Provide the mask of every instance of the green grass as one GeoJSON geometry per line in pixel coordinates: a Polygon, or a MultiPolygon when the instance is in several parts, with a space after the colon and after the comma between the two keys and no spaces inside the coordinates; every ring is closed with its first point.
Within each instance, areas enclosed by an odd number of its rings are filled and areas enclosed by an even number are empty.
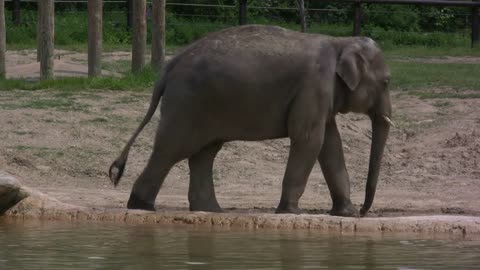
{"type": "Polygon", "coordinates": [[[432,104],[436,107],[440,108],[444,108],[453,106],[453,105],[450,101],[446,100],[437,100],[432,104]]]}
{"type": "Polygon", "coordinates": [[[24,131],[16,130],[18,131],[13,131],[13,134],[21,136],[26,135],[32,135],[35,133],[31,131],[24,131]]]}
{"type": "MultiPolygon", "coordinates": [[[[424,98],[447,97],[470,98],[480,98],[480,64],[426,63],[389,60],[389,65],[392,72],[392,89],[404,91],[424,98]]],[[[56,99],[50,100],[33,100],[28,104],[23,104],[22,107],[27,107],[40,109],[49,107],[58,108],[68,108],[70,105],[79,110],[83,108],[73,106],[73,101],[70,97],[74,91],[95,91],[102,90],[135,91],[150,90],[158,76],[155,72],[150,69],[146,69],[143,73],[137,74],[128,73],[122,78],[105,77],[91,78],[64,78],[42,81],[30,82],[22,80],[0,80],[0,89],[5,90],[11,90],[15,89],[28,90],[50,89],[63,91],[55,94],[56,99]]],[[[133,102],[136,98],[130,97],[126,97],[116,101],[119,103],[126,103],[133,102]]]]}
{"type": "Polygon", "coordinates": [[[382,48],[387,58],[392,59],[401,59],[406,57],[425,58],[435,57],[438,58],[446,58],[446,56],[480,56],[480,46],[472,49],[470,46],[452,47],[448,46],[440,47],[414,46],[398,46],[394,47],[382,48]]]}
{"type": "Polygon", "coordinates": [[[79,77],[65,78],[51,79],[39,81],[27,81],[20,79],[6,79],[0,80],[0,90],[14,90],[18,89],[23,90],[34,90],[47,89],[67,91],[76,91],[80,90],[84,91],[105,90],[129,90],[134,91],[150,89],[159,75],[151,68],[147,67],[142,73],[136,74],[128,73],[124,76],[120,78],[110,77],[80,78],[79,77]]]}
{"type": "MultiPolygon", "coordinates": [[[[389,31],[366,24],[363,29],[363,34],[377,40],[385,52],[392,71],[392,88],[427,98],[440,97],[480,97],[480,64],[441,64],[395,61],[399,59],[456,56],[480,56],[480,46],[474,50],[470,48],[469,34],[465,32],[449,33],[434,32],[430,33],[389,31]]],[[[103,68],[124,73],[122,78],[107,77],[87,78],[61,78],[41,81],[9,80],[0,80],[0,90],[12,90],[16,89],[29,90],[49,89],[60,90],[66,93],[77,91],[95,91],[102,90],[135,91],[150,90],[159,74],[148,68],[140,74],[130,74],[130,60],[104,64],[103,68]]],[[[167,13],[167,51],[171,52],[179,46],[187,44],[209,32],[233,25],[237,21],[207,21],[203,19],[185,19],[167,13]]],[[[56,48],[87,52],[87,24],[85,13],[71,14],[56,15],[56,48]]],[[[104,51],[131,51],[131,34],[126,29],[125,17],[121,16],[106,14],[104,18],[104,51]]],[[[35,24],[25,24],[21,26],[13,26],[7,17],[7,37],[8,49],[18,49],[35,48],[36,44],[35,34],[36,28],[35,24]]],[[[312,23],[309,27],[308,32],[326,34],[334,36],[349,36],[352,32],[352,24],[326,24],[312,23]]],[[[299,25],[265,18],[252,16],[248,19],[250,23],[279,25],[290,29],[299,30],[299,25]]],[[[41,104],[32,103],[32,107],[46,107],[48,104],[41,104]]],[[[133,101],[127,98],[117,102],[126,103],[133,101]]],[[[49,104],[53,106],[62,107],[62,104],[49,104]]]]}
{"type": "Polygon", "coordinates": [[[65,112],[70,111],[77,111],[88,112],[89,105],[87,104],[80,103],[71,98],[64,98],[54,97],[52,98],[43,98],[29,99],[25,101],[15,102],[0,103],[0,108],[5,109],[40,109],[38,110],[47,109],[52,109],[65,112]]]}
{"type": "Polygon", "coordinates": [[[390,61],[390,66],[392,74],[392,88],[410,93],[424,98],[447,97],[470,98],[476,98],[480,97],[480,64],[464,64],[442,63],[426,63],[412,62],[390,61]]]}
{"type": "Polygon", "coordinates": [[[44,147],[39,147],[23,145],[18,145],[13,148],[17,151],[27,152],[31,152],[34,156],[41,158],[48,158],[52,159],[59,158],[64,156],[64,153],[59,149],[44,147]]]}
{"type": "Polygon", "coordinates": [[[131,60],[116,60],[118,61],[114,61],[106,63],[102,63],[102,69],[105,70],[106,70],[119,73],[128,73],[131,69],[131,60]]]}
{"type": "Polygon", "coordinates": [[[87,121],[94,123],[104,123],[108,122],[108,119],[101,117],[96,117],[98,118],[94,118],[90,120],[87,121]]]}

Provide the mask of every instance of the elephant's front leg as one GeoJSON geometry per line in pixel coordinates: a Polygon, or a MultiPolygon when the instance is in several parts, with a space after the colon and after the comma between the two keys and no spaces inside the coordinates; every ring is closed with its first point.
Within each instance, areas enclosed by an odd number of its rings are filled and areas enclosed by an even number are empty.
{"type": "Polygon", "coordinates": [[[222,147],[223,143],[214,143],[216,144],[209,145],[205,147],[189,159],[190,177],[190,182],[188,196],[191,211],[222,212],[222,210],[217,201],[215,194],[213,180],[213,165],[215,157],[222,147]]]}
{"type": "Polygon", "coordinates": [[[300,140],[292,140],[291,143],[289,156],[286,170],[282,184],[282,193],[280,202],[276,210],[276,213],[291,213],[298,214],[301,212],[298,206],[299,200],[304,192],[306,184],[320,150],[323,138],[323,130],[318,129],[311,134],[308,139],[300,140]]]}
{"type": "Polygon", "coordinates": [[[359,211],[352,205],[350,198],[350,189],[349,176],[346,169],[341,139],[335,120],[331,120],[326,126],[324,144],[318,158],[322,171],[327,183],[331,196],[333,204],[330,214],[338,216],[359,216],[359,211]]]}

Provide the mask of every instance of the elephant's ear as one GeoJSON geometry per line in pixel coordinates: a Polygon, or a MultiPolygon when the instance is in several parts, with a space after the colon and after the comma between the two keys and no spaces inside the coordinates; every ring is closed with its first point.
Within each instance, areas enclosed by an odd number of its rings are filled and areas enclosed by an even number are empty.
{"type": "Polygon", "coordinates": [[[366,65],[367,63],[365,57],[361,53],[361,48],[358,44],[350,45],[343,49],[339,58],[336,69],[336,72],[341,79],[345,82],[349,89],[353,91],[357,88],[366,69],[366,65]]]}

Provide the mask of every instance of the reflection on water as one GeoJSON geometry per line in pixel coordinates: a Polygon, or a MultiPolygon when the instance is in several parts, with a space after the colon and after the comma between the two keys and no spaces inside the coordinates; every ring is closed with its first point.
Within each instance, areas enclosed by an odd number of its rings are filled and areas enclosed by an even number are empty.
{"type": "Polygon", "coordinates": [[[239,231],[197,230],[187,227],[167,227],[151,225],[131,225],[98,223],[94,224],[36,223],[16,223],[0,221],[0,269],[192,269],[196,270],[209,269],[412,269],[480,269],[480,241],[470,241],[402,239],[384,239],[364,237],[351,237],[304,232],[239,231]]]}

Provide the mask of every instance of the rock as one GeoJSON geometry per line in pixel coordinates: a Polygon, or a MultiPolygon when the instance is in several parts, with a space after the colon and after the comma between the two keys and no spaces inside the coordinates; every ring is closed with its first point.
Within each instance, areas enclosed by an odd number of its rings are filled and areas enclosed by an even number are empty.
{"type": "Polygon", "coordinates": [[[6,211],[28,195],[25,193],[20,191],[21,185],[16,178],[6,172],[0,171],[0,215],[4,214],[6,211]]]}
{"type": "Polygon", "coordinates": [[[72,205],[58,201],[58,200],[36,190],[23,186],[19,189],[19,194],[22,200],[5,212],[5,215],[11,217],[18,217],[36,219],[74,219],[79,211],[85,211],[89,210],[85,207],[72,205]]]}

